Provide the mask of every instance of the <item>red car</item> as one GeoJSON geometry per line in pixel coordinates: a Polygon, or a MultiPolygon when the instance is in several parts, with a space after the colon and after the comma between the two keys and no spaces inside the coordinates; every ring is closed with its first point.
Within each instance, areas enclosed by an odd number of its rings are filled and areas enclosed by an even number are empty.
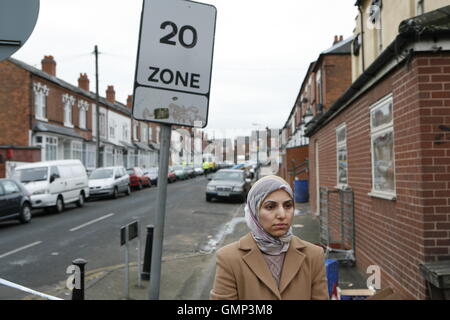
{"type": "Polygon", "coordinates": [[[177,179],[176,175],[169,167],[168,174],[168,182],[171,183],[176,181],[177,179]]]}
{"type": "Polygon", "coordinates": [[[135,168],[131,168],[127,169],[127,173],[129,174],[130,178],[130,184],[129,182],[130,187],[135,187],[139,189],[140,191],[145,185],[145,187],[149,187],[151,186],[151,182],[150,178],[143,173],[142,169],[138,167],[133,167],[135,168]]]}

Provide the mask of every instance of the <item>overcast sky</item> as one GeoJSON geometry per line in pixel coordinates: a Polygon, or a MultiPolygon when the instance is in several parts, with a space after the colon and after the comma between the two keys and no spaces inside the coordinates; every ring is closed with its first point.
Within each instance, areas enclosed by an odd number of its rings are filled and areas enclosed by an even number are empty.
{"type": "MultiPolygon", "coordinates": [[[[217,9],[216,33],[209,109],[208,130],[255,129],[254,123],[272,128],[282,128],[293,106],[308,66],[323,51],[331,46],[335,35],[342,35],[346,38],[352,36],[357,12],[354,0],[207,0],[203,3],[213,4],[217,9]]],[[[40,62],[44,55],[53,55],[57,63],[57,77],[76,85],[80,73],[87,73],[91,82],[91,91],[95,92],[95,68],[93,52],[95,44],[99,47],[100,96],[105,96],[106,85],[114,85],[117,100],[124,103],[133,89],[142,0],[41,0],[38,22],[29,40],[13,57],[41,69],[40,62]]]]}

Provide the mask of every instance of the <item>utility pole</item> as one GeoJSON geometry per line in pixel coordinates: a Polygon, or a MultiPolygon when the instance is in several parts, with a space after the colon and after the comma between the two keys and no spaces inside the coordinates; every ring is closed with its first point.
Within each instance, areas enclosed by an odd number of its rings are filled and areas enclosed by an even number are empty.
{"type": "Polygon", "coordinates": [[[96,145],[96,167],[98,168],[101,166],[100,161],[100,122],[99,118],[100,114],[99,109],[99,88],[98,67],[98,48],[96,44],[95,46],[95,50],[94,51],[95,57],[95,61],[96,83],[96,134],[97,138],[96,145]]]}

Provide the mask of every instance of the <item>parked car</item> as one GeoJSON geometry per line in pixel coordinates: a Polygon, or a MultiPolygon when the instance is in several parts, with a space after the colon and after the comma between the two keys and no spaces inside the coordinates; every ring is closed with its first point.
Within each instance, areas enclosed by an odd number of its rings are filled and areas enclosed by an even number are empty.
{"type": "Polygon", "coordinates": [[[124,167],[120,166],[116,166],[114,167],[104,167],[95,169],[89,176],[89,181],[90,197],[99,197],[112,196],[114,199],[118,197],[119,193],[124,193],[129,196],[131,193],[129,182],[130,182],[130,178],[127,172],[124,167]]]}
{"type": "Polygon", "coordinates": [[[184,169],[186,171],[189,178],[193,178],[197,175],[195,175],[195,171],[193,166],[185,166],[184,169]]]}
{"type": "Polygon", "coordinates": [[[152,168],[144,169],[144,175],[148,176],[150,178],[151,184],[157,186],[159,170],[158,171],[158,167],[150,167],[152,168]]]}
{"type": "Polygon", "coordinates": [[[141,168],[137,167],[133,167],[135,168],[131,168],[127,169],[127,173],[129,174],[129,183],[130,187],[135,187],[139,189],[140,191],[144,186],[147,187],[151,187],[151,183],[149,177],[145,176],[141,168]]]}
{"type": "Polygon", "coordinates": [[[38,162],[21,166],[16,168],[13,174],[13,179],[22,183],[30,194],[31,202],[33,208],[43,208],[48,211],[52,209],[58,213],[62,212],[67,204],[74,203],[79,207],[84,206],[85,199],[89,197],[89,192],[88,177],[85,168],[80,160],[57,160],[55,161],[38,162]]]}
{"type": "Polygon", "coordinates": [[[244,171],[237,169],[222,169],[217,171],[212,178],[209,178],[210,181],[207,186],[206,191],[206,201],[210,201],[214,198],[218,198],[237,199],[244,202],[251,187],[251,180],[247,178],[244,171]]]}
{"type": "Polygon", "coordinates": [[[28,192],[23,185],[18,182],[11,179],[0,179],[0,221],[4,220],[13,219],[18,219],[22,223],[26,223],[30,222],[32,217],[31,208],[31,200],[28,192]]]}
{"type": "Polygon", "coordinates": [[[168,171],[168,183],[171,183],[176,181],[177,179],[177,177],[175,173],[172,168],[169,168],[168,171]]]}
{"type": "Polygon", "coordinates": [[[194,167],[194,171],[196,176],[203,175],[204,173],[204,171],[201,165],[195,165],[194,167]]]}
{"type": "Polygon", "coordinates": [[[176,165],[171,167],[176,176],[177,180],[184,180],[188,179],[188,172],[180,165],[176,165]]]}

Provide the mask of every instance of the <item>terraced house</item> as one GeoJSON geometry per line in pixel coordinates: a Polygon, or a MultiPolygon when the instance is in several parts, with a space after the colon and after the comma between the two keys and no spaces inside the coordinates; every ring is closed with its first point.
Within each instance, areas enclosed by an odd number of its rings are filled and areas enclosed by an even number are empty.
{"type": "MultiPolygon", "coordinates": [[[[5,168],[7,161],[12,167],[16,163],[24,162],[66,159],[80,159],[89,171],[97,167],[96,95],[90,91],[89,80],[86,74],[80,74],[77,87],[56,77],[56,62],[52,56],[45,56],[42,60],[42,70],[12,58],[0,62],[0,144],[3,150],[9,150],[9,157],[2,155],[0,175],[5,176],[10,168],[5,168]]],[[[139,166],[157,166],[158,152],[158,143],[148,133],[155,131],[153,137],[157,136],[156,129],[146,123],[132,120],[131,101],[130,96],[126,105],[116,101],[114,87],[109,85],[106,91],[106,98],[99,97],[99,120],[100,142],[99,162],[101,166],[122,165],[126,167],[139,166]]]]}
{"type": "MultiPolygon", "coordinates": [[[[381,272],[381,287],[392,287],[406,299],[424,299],[431,295],[420,265],[450,259],[450,119],[450,7],[448,1],[430,0],[417,1],[377,0],[362,0],[355,3],[359,10],[352,46],[352,83],[327,111],[314,117],[306,128],[305,134],[309,139],[311,208],[321,216],[325,205],[332,207],[333,203],[326,203],[329,192],[350,190],[353,194],[354,226],[352,237],[357,266],[365,273],[367,266],[378,265],[381,272]]],[[[342,250],[348,249],[349,243],[340,243],[342,250]]]]}

